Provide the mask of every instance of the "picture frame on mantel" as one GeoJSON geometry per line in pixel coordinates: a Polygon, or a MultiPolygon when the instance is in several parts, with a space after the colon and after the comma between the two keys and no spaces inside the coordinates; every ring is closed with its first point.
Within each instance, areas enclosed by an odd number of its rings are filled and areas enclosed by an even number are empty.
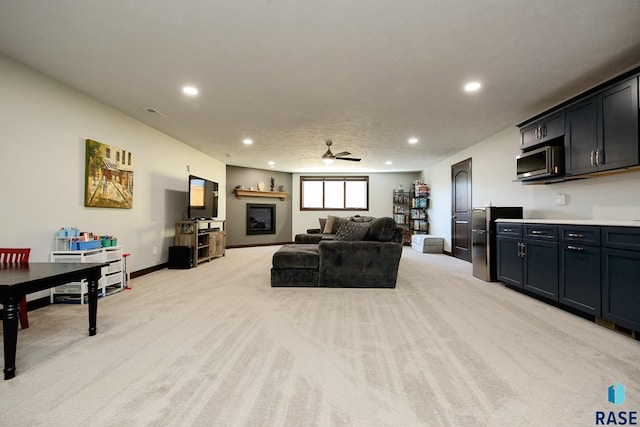
{"type": "Polygon", "coordinates": [[[134,154],[118,147],[101,143],[87,138],[86,143],[85,188],[85,198],[84,203],[85,207],[132,209],[133,205],[134,161],[134,154]]]}

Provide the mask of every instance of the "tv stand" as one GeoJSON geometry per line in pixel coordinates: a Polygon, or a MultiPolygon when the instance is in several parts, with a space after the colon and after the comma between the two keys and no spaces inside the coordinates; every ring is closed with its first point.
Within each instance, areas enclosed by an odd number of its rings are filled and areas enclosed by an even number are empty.
{"type": "Polygon", "coordinates": [[[192,220],[177,221],[175,227],[175,245],[191,247],[194,258],[193,263],[194,267],[203,262],[209,261],[215,258],[220,257],[225,255],[226,238],[225,225],[226,221],[218,219],[194,219],[192,220]]]}

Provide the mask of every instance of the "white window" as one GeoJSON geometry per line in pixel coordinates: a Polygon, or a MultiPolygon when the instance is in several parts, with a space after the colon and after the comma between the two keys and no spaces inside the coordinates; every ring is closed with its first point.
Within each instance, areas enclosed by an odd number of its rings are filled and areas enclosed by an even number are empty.
{"type": "Polygon", "coordinates": [[[304,176],[300,178],[301,186],[301,210],[368,210],[368,176],[348,177],[304,176]]]}

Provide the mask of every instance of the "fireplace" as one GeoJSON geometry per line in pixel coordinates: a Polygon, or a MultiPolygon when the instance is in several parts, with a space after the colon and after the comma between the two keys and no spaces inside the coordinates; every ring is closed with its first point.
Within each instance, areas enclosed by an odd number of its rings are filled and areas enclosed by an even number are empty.
{"type": "Polygon", "coordinates": [[[276,212],[276,204],[247,204],[247,223],[246,225],[247,235],[271,234],[275,234],[276,212]]]}

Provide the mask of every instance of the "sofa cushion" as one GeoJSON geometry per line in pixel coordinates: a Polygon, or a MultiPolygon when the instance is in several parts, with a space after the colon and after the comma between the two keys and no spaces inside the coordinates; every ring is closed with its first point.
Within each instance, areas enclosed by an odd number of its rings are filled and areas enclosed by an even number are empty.
{"type": "Polygon", "coordinates": [[[328,234],[331,233],[336,233],[333,230],[335,218],[337,217],[330,215],[328,215],[326,219],[326,220],[322,233],[328,234]]]}
{"type": "Polygon", "coordinates": [[[350,221],[348,217],[335,217],[332,231],[334,235],[335,234],[337,233],[341,226],[350,221]]]}
{"type": "Polygon", "coordinates": [[[347,221],[339,228],[335,236],[335,240],[352,241],[362,241],[366,235],[368,231],[370,224],[369,222],[357,222],[347,221]]]}
{"type": "Polygon", "coordinates": [[[290,244],[282,246],[273,256],[272,263],[273,268],[285,269],[287,268],[300,269],[316,269],[319,265],[319,249],[317,244],[290,244]]]}
{"type": "Polygon", "coordinates": [[[376,219],[375,218],[375,217],[368,216],[354,215],[349,218],[349,221],[361,223],[368,223],[376,219]]]}
{"type": "Polygon", "coordinates": [[[371,222],[368,232],[364,240],[378,241],[385,242],[394,241],[396,237],[396,230],[397,226],[393,218],[387,217],[381,217],[377,218],[371,222]]]}

